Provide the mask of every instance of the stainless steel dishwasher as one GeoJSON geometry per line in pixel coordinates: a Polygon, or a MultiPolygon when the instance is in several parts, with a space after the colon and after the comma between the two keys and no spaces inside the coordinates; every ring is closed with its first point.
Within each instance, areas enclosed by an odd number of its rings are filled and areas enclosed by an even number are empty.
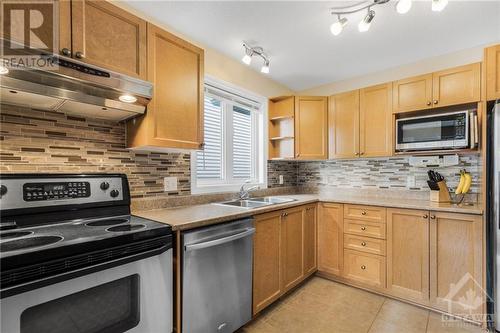
{"type": "Polygon", "coordinates": [[[183,265],[182,330],[186,333],[229,333],[237,330],[251,319],[252,295],[252,275],[253,235],[255,231],[253,224],[253,219],[245,219],[223,224],[194,230],[183,233],[182,237],[183,247],[183,265]]]}

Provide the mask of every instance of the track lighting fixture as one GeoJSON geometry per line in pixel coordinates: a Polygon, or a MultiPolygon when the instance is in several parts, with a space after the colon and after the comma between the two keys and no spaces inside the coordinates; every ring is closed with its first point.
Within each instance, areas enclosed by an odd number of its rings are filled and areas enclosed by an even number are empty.
{"type": "Polygon", "coordinates": [[[270,62],[269,58],[264,52],[263,48],[259,46],[255,46],[253,47],[244,42],[243,45],[245,49],[245,54],[243,58],[242,57],[242,62],[246,64],[246,65],[250,65],[252,60],[252,56],[257,56],[261,58],[264,62],[263,66],[261,68],[261,72],[267,74],[269,73],[269,66],[270,62]]]}
{"type": "MultiPolygon", "coordinates": [[[[376,6],[385,4],[391,1],[396,1],[396,0],[364,0],[366,1],[357,2],[344,6],[339,6],[330,8],[330,15],[337,15],[337,21],[330,25],[330,29],[331,33],[336,36],[340,35],[347,24],[349,19],[345,16],[367,10],[367,13],[358,25],[358,29],[360,32],[364,32],[368,31],[375,16],[375,12],[372,8],[376,6]]],[[[413,4],[413,0],[397,0],[395,10],[400,14],[405,14],[409,12],[413,4]]],[[[447,5],[449,0],[432,0],[432,11],[442,11],[447,5]]]]}
{"type": "Polygon", "coordinates": [[[347,18],[343,17],[341,18],[340,14],[339,16],[338,14],[338,21],[333,23],[330,27],[330,30],[332,34],[336,36],[340,34],[345,26],[346,26],[348,22],[347,18]]]}
{"type": "Polygon", "coordinates": [[[358,30],[361,32],[365,32],[369,30],[372,21],[375,16],[375,11],[374,11],[369,8],[367,13],[363,20],[358,24],[358,30]]]}

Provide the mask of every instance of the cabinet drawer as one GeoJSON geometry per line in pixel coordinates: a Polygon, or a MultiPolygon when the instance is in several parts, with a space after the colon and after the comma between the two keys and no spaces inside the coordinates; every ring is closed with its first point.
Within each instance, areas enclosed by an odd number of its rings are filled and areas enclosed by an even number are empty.
{"type": "Polygon", "coordinates": [[[354,219],[366,221],[385,223],[386,219],[386,208],[370,206],[356,205],[344,205],[344,218],[350,219],[354,219]]]}
{"type": "Polygon", "coordinates": [[[372,222],[352,220],[344,220],[344,233],[371,237],[385,239],[386,235],[386,225],[381,223],[376,222],[372,222]]]}
{"type": "Polygon", "coordinates": [[[344,271],[343,273],[344,277],[353,281],[382,288],[385,288],[386,280],[386,261],[385,257],[367,253],[346,249],[344,252],[344,271]]]}
{"type": "Polygon", "coordinates": [[[359,251],[369,253],[385,256],[386,252],[386,241],[378,239],[365,237],[356,235],[344,234],[344,246],[346,249],[350,249],[359,251]]]}

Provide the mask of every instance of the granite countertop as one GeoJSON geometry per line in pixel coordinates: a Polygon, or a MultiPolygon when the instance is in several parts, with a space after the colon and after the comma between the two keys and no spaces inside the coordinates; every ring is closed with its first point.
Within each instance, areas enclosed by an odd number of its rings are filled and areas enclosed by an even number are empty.
{"type": "Polygon", "coordinates": [[[259,208],[247,209],[239,207],[226,206],[215,204],[207,204],[148,210],[141,210],[133,211],[134,216],[135,215],[171,225],[173,230],[186,230],[252,216],[259,214],[278,210],[320,201],[325,202],[356,204],[398,208],[428,210],[447,212],[472,214],[481,215],[483,211],[481,206],[476,204],[471,206],[463,205],[459,206],[451,204],[437,203],[431,202],[427,200],[419,200],[404,198],[373,197],[365,196],[338,194],[330,194],[326,195],[316,194],[296,194],[294,195],[282,195],[277,197],[293,198],[297,200],[289,203],[271,205],[259,208]]]}

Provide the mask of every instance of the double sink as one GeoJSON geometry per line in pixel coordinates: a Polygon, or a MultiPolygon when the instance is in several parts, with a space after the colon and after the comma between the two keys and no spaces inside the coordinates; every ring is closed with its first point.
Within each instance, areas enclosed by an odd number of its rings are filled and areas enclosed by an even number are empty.
{"type": "Polygon", "coordinates": [[[215,203],[217,205],[223,205],[228,206],[239,207],[248,209],[264,207],[270,205],[287,203],[292,202],[297,200],[292,198],[272,197],[260,197],[258,198],[254,198],[234,200],[230,201],[215,203]]]}

